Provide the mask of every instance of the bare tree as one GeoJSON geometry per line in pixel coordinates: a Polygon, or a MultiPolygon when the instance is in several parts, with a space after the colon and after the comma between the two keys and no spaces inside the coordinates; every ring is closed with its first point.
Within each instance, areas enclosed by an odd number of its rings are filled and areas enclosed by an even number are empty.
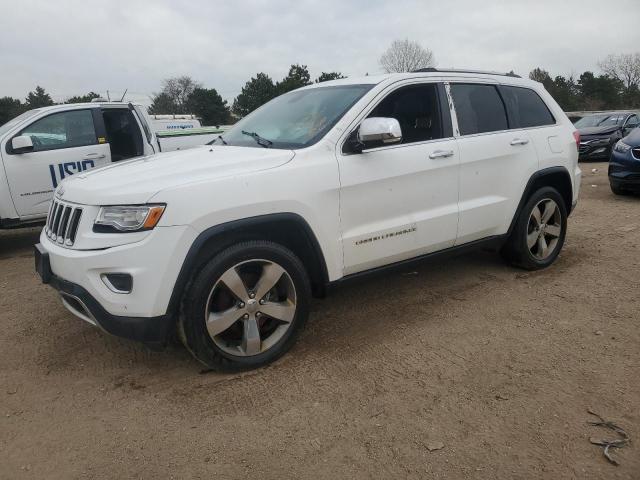
{"type": "Polygon", "coordinates": [[[627,89],[633,86],[640,86],[640,53],[636,53],[630,54],[621,54],[617,55],[611,54],[606,57],[603,61],[599,62],[599,66],[603,72],[610,76],[623,82],[627,89]]]}
{"type": "MultiPolygon", "coordinates": [[[[202,88],[201,84],[187,75],[178,77],[168,78],[163,81],[163,88],[160,94],[164,94],[166,98],[170,100],[175,106],[175,113],[191,113],[186,111],[188,98],[196,88],[202,88]]],[[[162,112],[165,113],[172,113],[170,112],[162,112]]]]}
{"type": "Polygon", "coordinates": [[[386,52],[381,56],[379,61],[380,65],[387,73],[400,72],[410,72],[422,68],[434,67],[435,63],[434,56],[432,51],[423,47],[416,42],[406,39],[402,40],[394,40],[386,52]]]}

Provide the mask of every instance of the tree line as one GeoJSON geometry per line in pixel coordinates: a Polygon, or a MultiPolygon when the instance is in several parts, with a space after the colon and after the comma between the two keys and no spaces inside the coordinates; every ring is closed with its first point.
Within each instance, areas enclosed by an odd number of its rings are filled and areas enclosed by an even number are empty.
{"type": "MultiPolygon", "coordinates": [[[[292,64],[285,78],[275,81],[266,73],[260,72],[250,78],[230,105],[221,96],[215,88],[208,88],[188,75],[165,79],[162,83],[162,90],[151,97],[150,114],[194,114],[199,117],[204,125],[218,125],[230,123],[248,114],[276,96],[304,86],[345,77],[339,72],[323,72],[313,80],[306,65],[292,64]]],[[[529,77],[541,83],[565,111],[591,110],[640,109],[640,53],[610,55],[599,63],[600,72],[585,71],[578,76],[572,74],[567,77],[560,75],[552,76],[545,68],[538,67],[530,72],[529,77]]],[[[380,68],[386,72],[405,72],[435,66],[434,53],[415,42],[406,40],[395,40],[379,59],[380,68]]],[[[27,110],[55,104],[52,99],[41,85],[30,91],[24,101],[10,97],[0,98],[0,125],[27,110]]],[[[64,103],[88,102],[100,96],[93,91],[83,95],[68,98],[64,103]]]]}
{"type": "MultiPolygon", "coordinates": [[[[275,82],[265,73],[258,73],[246,83],[231,105],[226,102],[214,88],[206,88],[199,82],[188,76],[182,76],[165,79],[162,83],[162,90],[151,97],[151,104],[148,110],[150,114],[194,114],[206,125],[217,125],[226,124],[246,115],[271,99],[286,92],[311,84],[345,77],[340,72],[323,72],[312,82],[307,65],[292,64],[287,75],[282,79],[275,82]]],[[[56,104],[43,87],[37,86],[34,91],[29,92],[24,102],[8,96],[0,98],[0,125],[28,110],[56,104]]],[[[62,102],[66,104],[88,102],[101,96],[92,91],[84,95],[73,96],[62,102]]]]}
{"type": "MultiPolygon", "coordinates": [[[[28,93],[23,103],[18,99],[6,96],[0,98],[0,126],[12,119],[24,112],[32,109],[55,105],[55,102],[42,86],[37,86],[34,90],[28,93]]],[[[64,103],[80,103],[89,102],[94,98],[99,98],[98,94],[94,92],[87,93],[89,94],[69,97],[64,103]]]]}
{"type": "MultiPolygon", "coordinates": [[[[241,92],[230,106],[218,93],[215,89],[204,88],[201,83],[187,76],[164,79],[162,91],[152,97],[152,103],[148,110],[150,114],[172,114],[191,113],[197,115],[205,125],[216,125],[229,123],[234,118],[243,117],[263,104],[279,95],[304,86],[312,84],[310,73],[306,65],[293,64],[290,68],[288,74],[281,80],[274,82],[266,73],[260,72],[246,82],[241,92]]],[[[323,72],[313,81],[317,83],[336,79],[344,78],[340,72],[323,72]]]]}
{"type": "Polygon", "coordinates": [[[544,68],[536,68],[530,72],[529,78],[543,84],[545,88],[565,111],[598,110],[633,109],[640,108],[640,53],[633,54],[610,55],[598,64],[602,72],[598,74],[587,70],[578,76],[571,75],[566,77],[560,75],[553,77],[544,68]]]}

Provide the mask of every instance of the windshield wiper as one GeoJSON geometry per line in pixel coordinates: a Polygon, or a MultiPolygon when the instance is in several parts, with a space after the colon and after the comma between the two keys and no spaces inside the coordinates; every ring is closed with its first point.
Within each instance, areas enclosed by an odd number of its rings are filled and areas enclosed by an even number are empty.
{"type": "Polygon", "coordinates": [[[222,136],[223,135],[218,135],[218,137],[217,137],[224,145],[228,145],[227,143],[222,136]]]}
{"type": "Polygon", "coordinates": [[[248,136],[252,137],[256,142],[257,143],[265,148],[269,148],[273,143],[273,142],[260,136],[260,135],[255,132],[250,132],[243,130],[242,129],[241,133],[248,136]]]}

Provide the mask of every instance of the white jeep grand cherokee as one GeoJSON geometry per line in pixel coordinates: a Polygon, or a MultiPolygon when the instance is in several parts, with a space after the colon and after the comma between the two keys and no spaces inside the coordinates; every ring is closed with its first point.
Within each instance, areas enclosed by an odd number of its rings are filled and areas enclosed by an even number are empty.
{"type": "Polygon", "coordinates": [[[513,264],[530,270],[547,267],[556,259],[565,240],[567,217],[577,201],[580,182],[576,129],[540,84],[511,75],[429,69],[413,73],[345,79],[305,87],[276,98],[242,120],[210,146],[138,159],[66,179],[57,189],[36,252],[36,267],[44,282],[58,290],[65,306],[74,314],[112,334],[161,345],[176,331],[195,358],[215,369],[253,368],[271,362],[291,347],[308,317],[311,296],[324,296],[328,286],[358,275],[413,260],[473,247],[495,246],[513,264]]]}

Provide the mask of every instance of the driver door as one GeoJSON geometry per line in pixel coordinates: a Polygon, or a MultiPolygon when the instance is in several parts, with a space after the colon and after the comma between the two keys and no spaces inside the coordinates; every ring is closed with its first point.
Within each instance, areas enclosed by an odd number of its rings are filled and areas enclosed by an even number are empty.
{"type": "Polygon", "coordinates": [[[64,178],[74,174],[108,164],[110,160],[110,150],[105,138],[97,136],[93,116],[92,109],[75,109],[49,114],[36,120],[15,135],[29,136],[33,143],[33,150],[23,153],[12,152],[10,139],[3,148],[3,155],[8,182],[15,208],[20,217],[46,215],[53,191],[64,178]]]}
{"type": "Polygon", "coordinates": [[[407,259],[453,246],[456,240],[458,219],[458,181],[459,159],[458,146],[452,134],[450,115],[447,103],[443,97],[444,90],[435,83],[415,83],[397,88],[389,93],[366,116],[396,118],[400,124],[403,138],[401,143],[366,148],[360,153],[341,152],[338,156],[341,186],[340,201],[340,213],[344,258],[344,271],[346,275],[407,259]]]}

